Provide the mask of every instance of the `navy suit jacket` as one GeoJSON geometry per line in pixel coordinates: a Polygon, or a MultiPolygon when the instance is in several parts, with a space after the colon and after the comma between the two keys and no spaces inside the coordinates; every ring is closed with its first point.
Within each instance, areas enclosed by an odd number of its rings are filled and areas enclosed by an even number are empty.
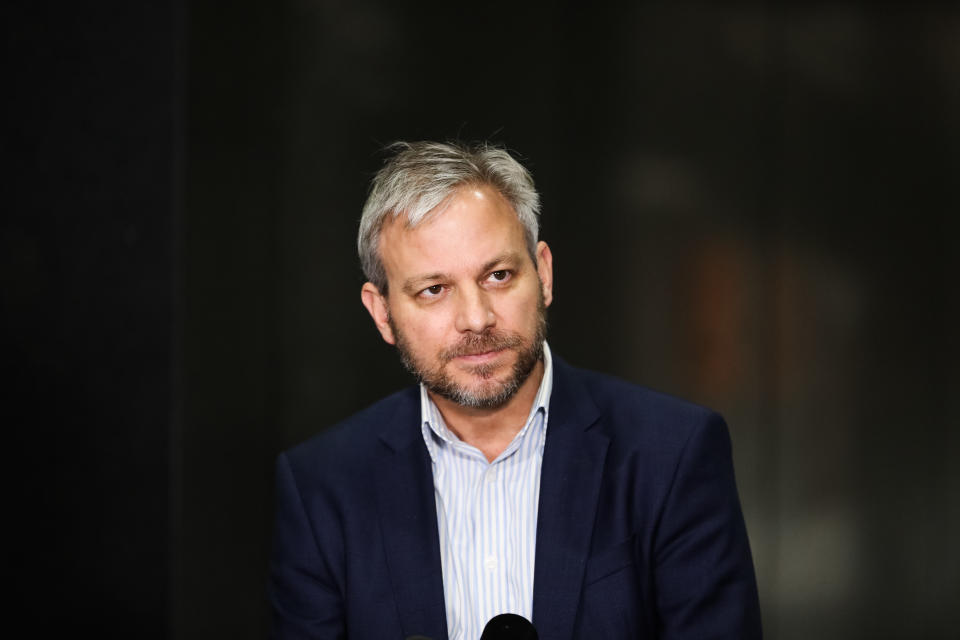
{"type": "MultiPolygon", "coordinates": [[[[541,476],[533,597],[533,621],[542,640],[563,640],[575,638],[746,639],[760,638],[759,608],[753,566],[735,483],[727,428],[721,417],[707,409],[596,373],[575,369],[554,357],[554,381],[541,476]]],[[[330,430],[279,456],[277,472],[277,512],[269,591],[274,610],[273,635],[277,638],[350,638],[354,640],[398,640],[417,633],[437,640],[448,638],[431,462],[422,438],[419,393],[415,387],[386,398],[330,430]]]]}

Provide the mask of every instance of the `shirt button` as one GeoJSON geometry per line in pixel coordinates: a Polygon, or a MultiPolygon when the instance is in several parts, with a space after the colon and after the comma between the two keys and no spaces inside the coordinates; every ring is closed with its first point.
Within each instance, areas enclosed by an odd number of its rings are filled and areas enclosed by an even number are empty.
{"type": "Polygon", "coordinates": [[[487,483],[490,484],[494,483],[496,480],[496,475],[495,470],[491,469],[486,472],[486,478],[485,478],[487,483]]]}
{"type": "Polygon", "coordinates": [[[493,555],[487,555],[484,562],[485,568],[489,571],[494,571],[497,567],[497,558],[493,555]]]}

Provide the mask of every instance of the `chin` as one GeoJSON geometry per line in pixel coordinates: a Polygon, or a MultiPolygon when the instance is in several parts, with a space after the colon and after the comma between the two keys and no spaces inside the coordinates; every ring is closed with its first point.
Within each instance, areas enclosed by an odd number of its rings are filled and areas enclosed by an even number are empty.
{"type": "Polygon", "coordinates": [[[438,384],[428,385],[435,393],[462,406],[483,409],[497,409],[508,403],[515,395],[526,379],[516,376],[514,368],[509,365],[497,367],[499,375],[491,372],[479,380],[477,374],[465,376],[461,375],[447,376],[438,384]]]}

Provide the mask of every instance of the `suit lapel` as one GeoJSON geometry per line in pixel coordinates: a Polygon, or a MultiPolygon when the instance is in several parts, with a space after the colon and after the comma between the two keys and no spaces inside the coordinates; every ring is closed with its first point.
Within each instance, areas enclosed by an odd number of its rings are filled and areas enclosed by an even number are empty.
{"type": "Polygon", "coordinates": [[[609,441],[605,435],[588,429],[599,416],[599,411],[575,371],[554,357],[555,369],[541,479],[534,581],[533,617],[541,637],[555,639],[572,638],[586,562],[589,551],[605,457],[609,441]]]}
{"type": "Polygon", "coordinates": [[[371,471],[377,475],[378,506],[388,568],[397,604],[404,636],[419,635],[446,640],[447,635],[438,531],[431,463],[419,429],[420,413],[418,393],[409,393],[393,421],[381,432],[380,464],[371,471]]]}

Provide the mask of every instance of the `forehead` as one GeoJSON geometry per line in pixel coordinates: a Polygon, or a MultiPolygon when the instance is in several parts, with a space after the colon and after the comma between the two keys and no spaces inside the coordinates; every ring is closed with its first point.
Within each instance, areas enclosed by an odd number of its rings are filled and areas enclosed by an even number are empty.
{"type": "Polygon", "coordinates": [[[413,272],[430,271],[449,273],[479,267],[495,256],[506,253],[526,254],[526,241],[523,227],[510,203],[495,190],[485,186],[469,186],[458,189],[438,212],[430,214],[423,222],[411,228],[404,216],[387,219],[380,236],[380,251],[389,279],[409,277],[413,272]]]}

